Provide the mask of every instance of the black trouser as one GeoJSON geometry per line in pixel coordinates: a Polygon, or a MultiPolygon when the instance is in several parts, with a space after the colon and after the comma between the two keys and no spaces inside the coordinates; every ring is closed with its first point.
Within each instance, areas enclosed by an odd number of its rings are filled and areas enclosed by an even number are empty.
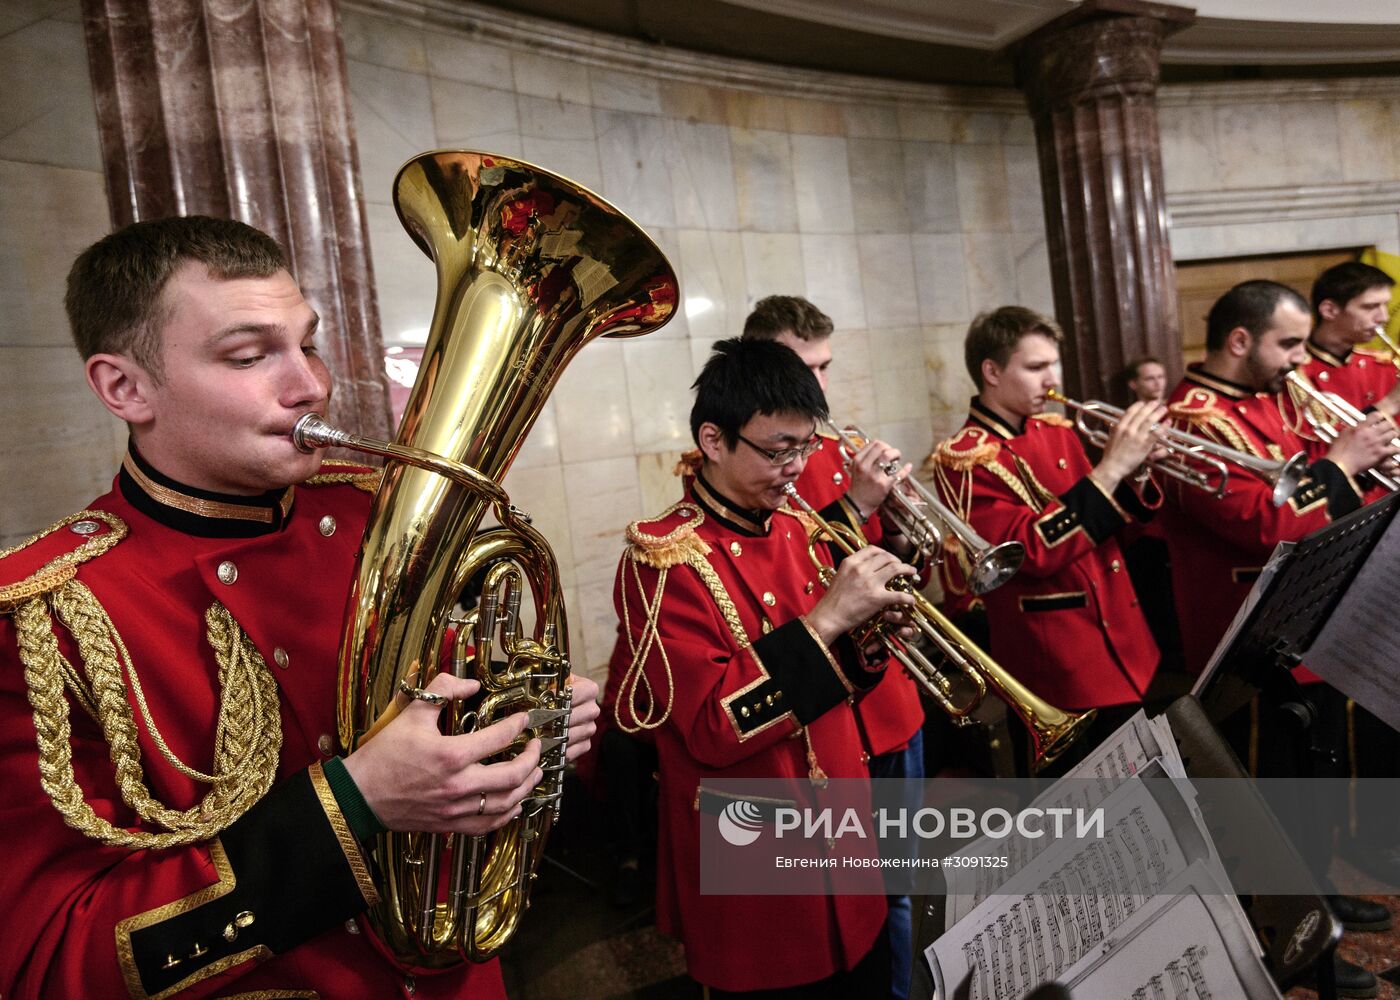
{"type": "Polygon", "coordinates": [[[840,972],[819,981],[786,988],[736,992],[725,991],[710,987],[705,988],[706,996],[712,1000],[733,997],[741,997],[747,1000],[882,1000],[890,996],[891,987],[890,980],[891,975],[888,934],[882,929],[869,953],[851,970],[840,972]]]}
{"type": "Polygon", "coordinates": [[[602,774],[608,806],[605,812],[608,847],[614,864],[630,861],[649,862],[654,852],[657,826],[657,787],[653,775],[658,765],[655,747],[616,728],[609,728],[601,738],[599,767],[602,774]]]}

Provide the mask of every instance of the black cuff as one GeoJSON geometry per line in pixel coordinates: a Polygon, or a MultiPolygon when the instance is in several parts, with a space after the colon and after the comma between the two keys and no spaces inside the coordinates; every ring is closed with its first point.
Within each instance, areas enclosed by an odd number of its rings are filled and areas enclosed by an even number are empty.
{"type": "Polygon", "coordinates": [[[1363,504],[1360,493],[1351,479],[1338,465],[1327,459],[1320,459],[1308,466],[1308,472],[1289,501],[1296,511],[1301,512],[1325,500],[1329,518],[1335,520],[1359,508],[1363,504]]]}
{"type": "Polygon", "coordinates": [[[1085,476],[1059,497],[1062,508],[1035,522],[1035,527],[1047,546],[1054,546],[1081,527],[1094,543],[1098,544],[1110,537],[1130,519],[1127,513],[1095,483],[1091,476],[1085,476]]]}
{"type": "Polygon", "coordinates": [[[1135,520],[1144,523],[1151,521],[1155,516],[1163,501],[1163,494],[1153,478],[1149,477],[1143,481],[1141,494],[1126,480],[1120,483],[1113,495],[1113,500],[1135,520]]]}
{"type": "Polygon", "coordinates": [[[361,855],[320,766],[313,766],[275,787],[208,846],[220,879],[217,884],[118,926],[118,949],[128,953],[145,995],[153,996],[184,988],[235,964],[281,954],[362,912],[378,898],[361,855]]]}
{"type": "MultiPolygon", "coordinates": [[[[791,711],[803,726],[819,717],[853,694],[855,690],[847,671],[811,630],[803,619],[799,618],[788,622],[753,642],[753,651],[769,672],[771,685],[775,688],[775,701],[782,711],[791,711]]],[[[849,673],[865,674],[859,667],[852,667],[849,673]]],[[[879,673],[870,676],[878,680],[879,673]]]]}

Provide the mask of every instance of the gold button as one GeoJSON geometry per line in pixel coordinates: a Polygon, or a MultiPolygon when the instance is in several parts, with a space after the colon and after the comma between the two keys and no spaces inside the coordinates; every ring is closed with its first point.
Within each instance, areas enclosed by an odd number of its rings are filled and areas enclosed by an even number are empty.
{"type": "Polygon", "coordinates": [[[236,565],[231,561],[226,560],[220,563],[217,569],[216,575],[219,580],[226,585],[231,585],[237,580],[238,572],[236,565]]]}
{"type": "Polygon", "coordinates": [[[356,922],[353,918],[345,921],[345,928],[347,932],[353,935],[360,935],[360,930],[356,922]]]}
{"type": "Polygon", "coordinates": [[[84,519],[77,521],[70,525],[70,531],[79,535],[89,535],[94,534],[101,530],[101,525],[98,521],[84,519]]]}
{"type": "Polygon", "coordinates": [[[1064,458],[1060,458],[1057,463],[1058,468],[1063,469],[1067,469],[1067,460],[1064,458]]]}
{"type": "Polygon", "coordinates": [[[1121,565],[1119,559],[1115,559],[1111,561],[1111,570],[1116,573],[1121,571],[1121,565]]]}
{"type": "Polygon", "coordinates": [[[234,917],[234,922],[237,927],[244,929],[252,925],[255,921],[255,916],[252,911],[245,910],[240,912],[234,917]]]}
{"type": "Polygon", "coordinates": [[[814,581],[808,581],[805,585],[804,592],[809,594],[813,592],[814,588],[814,581]]]}
{"type": "Polygon", "coordinates": [[[773,629],[772,623],[765,617],[761,622],[761,629],[763,634],[769,634],[773,629]]]}
{"type": "Polygon", "coordinates": [[[337,526],[335,518],[329,514],[321,518],[318,525],[320,533],[324,536],[329,537],[335,533],[337,526]]]}
{"type": "Polygon", "coordinates": [[[693,516],[693,513],[691,509],[687,507],[678,508],[677,514],[682,518],[687,519],[693,516]]]}
{"type": "Polygon", "coordinates": [[[729,546],[730,552],[736,557],[742,555],[742,545],[737,541],[732,541],[729,546]]]}
{"type": "Polygon", "coordinates": [[[765,592],[762,598],[763,602],[766,606],[773,607],[776,603],[776,597],[770,592],[765,592]]]}
{"type": "Polygon", "coordinates": [[[194,950],[191,953],[189,957],[192,959],[197,959],[208,953],[208,949],[203,946],[200,942],[195,942],[194,950]]]}
{"type": "Polygon", "coordinates": [[[319,738],[317,743],[318,749],[322,755],[328,757],[332,755],[335,747],[333,739],[329,734],[322,734],[319,738]]]}
{"type": "Polygon", "coordinates": [[[289,657],[285,649],[277,646],[274,650],[273,657],[277,666],[285,670],[289,665],[289,657]]]}
{"type": "Polygon", "coordinates": [[[834,473],[832,478],[834,484],[840,484],[844,481],[844,477],[842,473],[838,471],[839,472],[834,473]]]}
{"type": "Polygon", "coordinates": [[[744,718],[748,718],[750,714],[749,708],[746,706],[740,706],[740,715],[744,718]]]}
{"type": "Polygon", "coordinates": [[[765,697],[765,702],[768,706],[772,706],[774,703],[774,695],[770,693],[765,697]]]}
{"type": "Polygon", "coordinates": [[[1329,374],[1325,371],[1323,371],[1318,373],[1317,377],[1319,381],[1325,381],[1329,380],[1329,374]]]}

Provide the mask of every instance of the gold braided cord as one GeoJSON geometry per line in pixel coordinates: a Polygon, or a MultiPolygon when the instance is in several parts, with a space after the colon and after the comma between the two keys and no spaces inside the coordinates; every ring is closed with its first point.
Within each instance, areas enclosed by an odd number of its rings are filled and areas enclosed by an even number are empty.
{"type": "Polygon", "coordinates": [[[21,606],[15,614],[20,654],[34,714],[42,786],[67,825],[106,845],[136,849],[163,849],[209,839],[226,828],[272,787],[281,747],[280,712],[276,684],[266,664],[226,608],[217,603],[206,613],[207,638],[216,655],[221,696],[215,736],[214,775],[204,775],[179,761],[151,720],[134,666],[117,631],[90,589],[72,580],[44,599],[34,599],[21,606]],[[96,815],[86,800],[73,770],[68,700],[63,696],[66,685],[83,705],[91,705],[108,746],[122,800],[140,817],[171,832],[127,831],[96,815]],[[179,812],[156,800],[145,784],[135,718],[127,694],[128,677],[149,732],[165,760],[182,773],[213,786],[198,806],[179,812]],[[60,654],[54,629],[55,618],[66,627],[78,645],[86,680],[60,654]]]}
{"type": "Polygon", "coordinates": [[[669,568],[660,569],[652,598],[648,601],[638,568],[638,561],[629,554],[627,562],[647,617],[640,639],[633,641],[628,604],[625,593],[622,603],[623,623],[632,659],[621,683],[614,714],[619,727],[629,734],[659,728],[669,718],[674,702],[673,674],[668,655],[658,633],[657,622],[669,568]],[[652,720],[658,705],[644,667],[654,646],[665,669],[667,692],[666,705],[659,718],[652,720]],[[646,700],[645,714],[640,709],[638,698],[639,694],[646,700]],[[624,704],[631,715],[631,722],[623,720],[624,704]]]}

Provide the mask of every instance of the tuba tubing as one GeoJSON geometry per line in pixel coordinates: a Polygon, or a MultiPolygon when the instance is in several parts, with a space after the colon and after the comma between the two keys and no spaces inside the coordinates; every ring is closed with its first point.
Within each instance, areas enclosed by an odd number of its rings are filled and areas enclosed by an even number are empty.
{"type": "Polygon", "coordinates": [[[338,728],[342,745],[353,750],[392,714],[399,683],[422,686],[436,667],[451,627],[457,634],[450,670],[481,681],[480,702],[445,707],[443,725],[447,732],[472,731],[518,711],[527,712],[528,728],[506,757],[541,737],[543,778],[524,803],[522,816],[491,835],[467,838],[389,831],[369,846],[381,899],[367,914],[371,931],[405,968],[439,968],[488,958],[502,947],[518,926],[561,796],[570,704],[567,620],[556,560],[546,540],[508,498],[501,482],[568,362],[596,336],[633,337],[656,330],[671,318],[679,293],[674,271],[647,233],[604,199],[573,182],[520,160],[476,152],[447,150],[424,153],[405,163],[395,179],[393,199],[404,229],[437,267],[436,301],[419,370],[394,442],[373,441],[331,427],[318,417],[303,417],[294,436],[298,447],[346,447],[388,459],[366,526],[348,602],[339,655],[338,728]],[[458,617],[453,610],[469,581],[486,580],[477,610],[458,617]],[[482,529],[489,512],[499,525],[482,529]]]}

